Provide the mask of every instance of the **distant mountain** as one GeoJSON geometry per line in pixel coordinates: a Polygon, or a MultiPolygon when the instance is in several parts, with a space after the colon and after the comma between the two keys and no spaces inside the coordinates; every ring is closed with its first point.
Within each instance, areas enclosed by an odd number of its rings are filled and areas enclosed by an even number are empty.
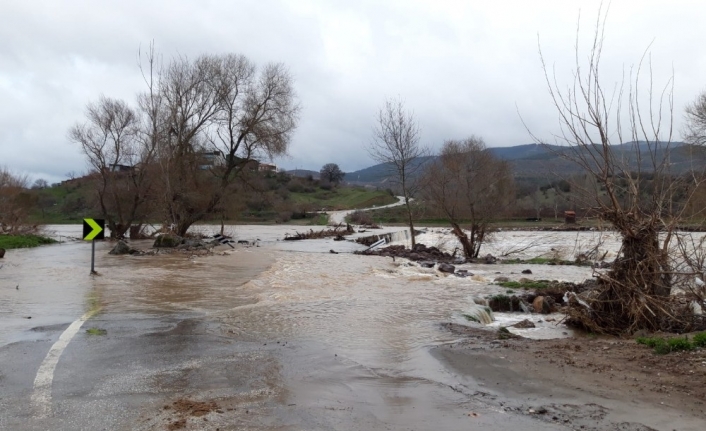
{"type": "MultiPolygon", "coordinates": [[[[346,182],[357,183],[369,183],[378,184],[385,183],[392,169],[391,164],[379,164],[356,171],[347,173],[344,179],[346,182]]],[[[426,164],[436,159],[436,156],[428,156],[417,159],[419,164],[426,164]]]]}
{"type": "MultiPolygon", "coordinates": [[[[577,147],[573,147],[553,145],[543,145],[534,143],[509,147],[493,147],[488,149],[493,155],[510,163],[517,178],[555,179],[559,177],[567,177],[576,173],[579,168],[575,162],[567,160],[567,156],[576,156],[577,147]]],[[[624,161],[632,169],[650,170],[653,162],[644,156],[638,159],[636,148],[645,156],[649,150],[649,146],[644,140],[617,145],[610,147],[616,157],[624,161]]],[[[671,142],[670,147],[670,166],[673,173],[685,172],[694,167],[695,160],[693,156],[697,150],[701,155],[699,163],[703,164],[706,159],[704,151],[682,142],[671,142]]],[[[345,182],[384,185],[389,172],[389,165],[380,164],[346,174],[345,182]]],[[[660,160],[666,156],[666,143],[657,143],[656,157],[660,160]]],[[[420,159],[420,163],[426,164],[436,160],[435,155],[420,159]]],[[[590,157],[589,151],[601,151],[601,147],[597,146],[592,150],[584,149],[585,155],[590,157]]]]}

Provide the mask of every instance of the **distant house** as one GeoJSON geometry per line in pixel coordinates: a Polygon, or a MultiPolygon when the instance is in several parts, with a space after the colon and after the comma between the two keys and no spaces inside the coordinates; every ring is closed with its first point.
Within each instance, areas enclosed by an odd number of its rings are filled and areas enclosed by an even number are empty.
{"type": "Polygon", "coordinates": [[[135,170],[135,167],[133,166],[118,164],[113,164],[107,169],[111,172],[130,172],[135,170]]]}
{"type": "Polygon", "coordinates": [[[224,155],[219,151],[215,150],[216,151],[202,151],[196,153],[198,166],[200,170],[207,170],[217,165],[219,161],[219,158],[224,155]]]}
{"type": "MultiPolygon", "coordinates": [[[[242,165],[242,170],[253,171],[258,171],[260,163],[254,159],[247,159],[236,156],[232,158],[236,167],[242,165]]],[[[230,162],[231,159],[231,155],[226,155],[226,162],[230,162]]]]}
{"type": "Polygon", "coordinates": [[[260,163],[258,167],[258,171],[263,172],[277,172],[277,166],[273,164],[260,163]]]}

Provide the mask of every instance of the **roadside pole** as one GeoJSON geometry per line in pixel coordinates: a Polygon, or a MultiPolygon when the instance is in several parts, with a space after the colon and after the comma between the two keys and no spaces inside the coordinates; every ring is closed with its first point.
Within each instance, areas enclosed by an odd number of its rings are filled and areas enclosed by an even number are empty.
{"type": "Polygon", "coordinates": [[[93,239],[92,242],[91,264],[91,274],[96,274],[95,269],[95,239],[93,239]]]}

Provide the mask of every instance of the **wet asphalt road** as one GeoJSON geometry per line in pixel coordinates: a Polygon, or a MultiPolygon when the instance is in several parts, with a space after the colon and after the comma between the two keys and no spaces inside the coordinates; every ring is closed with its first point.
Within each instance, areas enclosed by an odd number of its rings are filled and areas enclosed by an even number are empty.
{"type": "Polygon", "coordinates": [[[336,354],[316,342],[291,344],[283,341],[243,342],[220,335],[217,326],[202,316],[136,317],[132,315],[100,315],[85,324],[106,330],[106,335],[89,335],[83,330],[76,335],[63,353],[55,372],[51,393],[51,411],[45,415],[32,399],[34,377],[47,351],[68,325],[35,328],[41,336],[39,340],[17,342],[0,348],[0,430],[155,430],[198,429],[202,430],[275,429],[353,430],[360,429],[457,429],[468,424],[467,411],[480,412],[480,418],[473,421],[475,426],[491,426],[497,429],[563,429],[534,423],[524,418],[493,412],[491,408],[443,385],[421,379],[399,378],[382,370],[370,370],[336,354]],[[179,399],[214,401],[218,408],[199,416],[176,411],[171,406],[179,399]]]}

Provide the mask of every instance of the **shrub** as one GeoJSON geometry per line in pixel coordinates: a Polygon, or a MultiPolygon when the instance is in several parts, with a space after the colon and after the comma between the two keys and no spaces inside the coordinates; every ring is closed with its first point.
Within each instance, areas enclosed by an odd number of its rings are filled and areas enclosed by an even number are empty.
{"type": "Polygon", "coordinates": [[[702,333],[695,334],[693,338],[693,342],[694,346],[699,347],[706,347],[706,332],[700,332],[702,333]]]}
{"type": "Polygon", "coordinates": [[[353,224],[366,225],[371,225],[375,223],[369,213],[363,211],[357,210],[359,211],[355,211],[348,216],[348,220],[353,224]]]}

